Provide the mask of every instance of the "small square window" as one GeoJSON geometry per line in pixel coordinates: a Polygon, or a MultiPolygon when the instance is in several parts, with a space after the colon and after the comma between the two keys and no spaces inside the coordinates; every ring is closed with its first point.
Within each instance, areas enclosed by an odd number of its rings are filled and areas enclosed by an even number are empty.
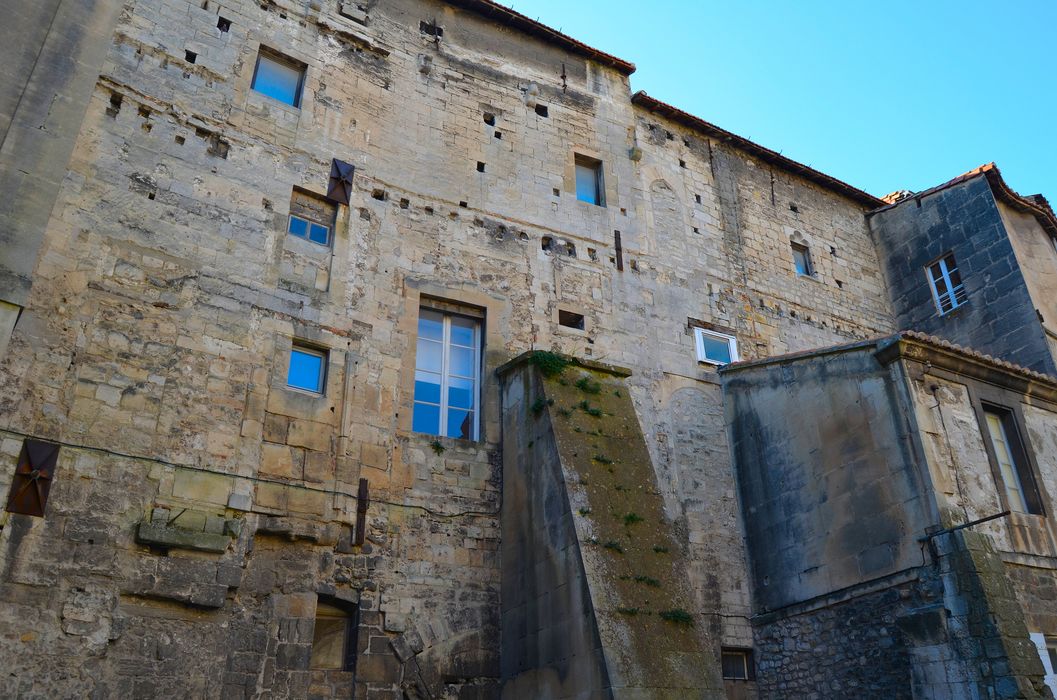
{"type": "Polygon", "coordinates": [[[961,280],[956,261],[951,252],[927,266],[927,273],[935,301],[941,316],[944,315],[963,305],[967,302],[967,295],[961,280]]]}
{"type": "Polygon", "coordinates": [[[575,178],[577,199],[594,205],[605,206],[604,195],[604,190],[601,161],[589,157],[575,154],[575,178]]]}
{"type": "Polygon", "coordinates": [[[258,56],[251,86],[254,90],[277,100],[296,107],[300,106],[301,96],[305,74],[305,65],[288,58],[273,54],[262,48],[258,56]]]}
{"type": "Polygon", "coordinates": [[[569,311],[559,308],[558,315],[558,322],[561,326],[581,331],[585,330],[585,315],[569,311]]]}
{"type": "Polygon", "coordinates": [[[798,243],[792,243],[791,245],[795,268],[798,276],[813,276],[814,273],[811,261],[810,251],[808,246],[798,243]]]}
{"type": "Polygon", "coordinates": [[[331,202],[312,193],[295,188],[292,192],[287,232],[293,236],[305,239],[322,246],[329,246],[332,240],[331,235],[336,217],[337,207],[331,202]]]}
{"type": "Polygon", "coordinates": [[[327,360],[327,352],[294,343],[291,351],[288,371],[287,386],[319,394],[324,394],[327,360]]]}
{"type": "Polygon", "coordinates": [[[697,357],[699,362],[722,366],[739,360],[736,339],[732,336],[700,328],[694,328],[697,357]]]}
{"type": "Polygon", "coordinates": [[[751,649],[738,649],[722,648],[722,675],[725,680],[752,680],[755,676],[751,649]]]}

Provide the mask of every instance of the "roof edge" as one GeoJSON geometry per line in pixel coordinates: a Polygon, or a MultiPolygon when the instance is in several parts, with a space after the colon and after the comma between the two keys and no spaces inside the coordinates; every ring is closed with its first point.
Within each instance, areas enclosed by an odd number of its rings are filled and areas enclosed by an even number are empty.
{"type": "Polygon", "coordinates": [[[992,162],[977,167],[946,182],[916,193],[894,202],[886,204],[870,212],[871,215],[891,209],[909,201],[923,198],[981,176],[986,177],[994,195],[999,199],[1016,209],[1035,216],[1043,228],[1052,236],[1057,238],[1057,216],[1044,198],[1040,195],[1034,200],[1020,195],[1009,187],[996,164],[992,162]]]}
{"type": "Polygon", "coordinates": [[[824,173],[784,156],[779,153],[729,131],[650,96],[644,90],[633,93],[631,100],[633,104],[668,118],[692,129],[722,141],[751,154],[761,160],[851,199],[870,209],[878,208],[886,204],[883,200],[824,173]]]}
{"type": "Polygon", "coordinates": [[[589,46],[544,24],[491,0],[445,0],[450,5],[467,10],[563,48],[569,51],[586,57],[615,69],[626,76],[632,74],[636,69],[634,64],[589,46]]]}
{"type": "Polygon", "coordinates": [[[969,376],[985,379],[993,379],[998,375],[1006,376],[1007,382],[1026,394],[1036,394],[1057,404],[1057,378],[950,342],[918,331],[904,330],[886,336],[789,354],[729,364],[718,371],[725,378],[740,371],[817,357],[874,348],[874,354],[883,365],[899,358],[930,361],[934,366],[969,376]]]}

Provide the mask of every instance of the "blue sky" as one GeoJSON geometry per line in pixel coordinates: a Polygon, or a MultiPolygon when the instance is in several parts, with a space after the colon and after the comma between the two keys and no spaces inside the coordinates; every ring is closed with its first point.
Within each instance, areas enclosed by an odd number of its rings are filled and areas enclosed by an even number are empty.
{"type": "Polygon", "coordinates": [[[994,0],[844,1],[650,0],[500,0],[517,10],[599,49],[636,63],[631,86],[878,196],[897,189],[924,190],[989,161],[996,161],[1010,186],[1025,195],[1040,192],[1057,205],[1057,3],[1053,0],[1002,2],[994,0]]]}

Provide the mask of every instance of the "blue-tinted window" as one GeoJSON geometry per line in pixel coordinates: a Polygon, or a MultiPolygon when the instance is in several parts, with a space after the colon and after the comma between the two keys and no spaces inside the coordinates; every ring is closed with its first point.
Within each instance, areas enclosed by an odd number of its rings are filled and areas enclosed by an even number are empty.
{"type": "Polygon", "coordinates": [[[291,351],[287,383],[291,387],[322,394],[324,389],[326,362],[326,356],[324,352],[295,345],[291,351]]]}
{"type": "Polygon", "coordinates": [[[252,88],[261,93],[292,106],[299,107],[304,74],[304,68],[293,63],[261,52],[258,56],[257,63],[252,83],[252,88]]]}
{"type": "Polygon", "coordinates": [[[478,439],[478,402],[481,352],[480,321],[474,318],[423,308],[420,313],[416,357],[416,366],[412,428],[416,432],[466,439],[478,439]]]}
{"type": "Polygon", "coordinates": [[[329,227],[309,221],[297,215],[290,215],[288,227],[288,232],[292,235],[312,241],[321,245],[329,245],[330,237],[330,231],[329,227]]]}
{"type": "Polygon", "coordinates": [[[602,165],[600,161],[577,155],[575,159],[575,179],[577,199],[586,202],[597,205],[604,206],[604,201],[602,179],[602,165]]]}

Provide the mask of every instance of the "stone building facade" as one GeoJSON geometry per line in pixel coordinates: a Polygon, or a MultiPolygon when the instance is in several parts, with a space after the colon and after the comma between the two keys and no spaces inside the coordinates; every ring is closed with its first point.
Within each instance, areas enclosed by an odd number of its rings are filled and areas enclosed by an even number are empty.
{"type": "MultiPolygon", "coordinates": [[[[61,0],[16,4],[2,55],[33,49],[37,62],[4,73],[3,131],[0,159],[4,250],[0,271],[0,381],[0,491],[9,497],[0,521],[1,695],[13,697],[790,697],[853,681],[903,697],[947,697],[984,676],[946,677],[934,624],[867,626],[853,648],[832,637],[834,628],[884,609],[948,604],[954,615],[968,595],[1006,606],[1000,631],[946,622],[943,639],[996,640],[1016,692],[1045,692],[1039,660],[1023,654],[1029,633],[1057,633],[1045,604],[1053,586],[1048,520],[937,534],[937,555],[918,577],[837,600],[836,592],[901,572],[920,551],[907,537],[956,527],[958,508],[989,515],[996,486],[975,454],[977,491],[938,498],[942,475],[960,472],[928,452],[937,485],[903,484],[898,504],[933,504],[867,549],[771,555],[759,528],[789,533],[786,509],[758,519],[730,386],[769,358],[790,381],[798,365],[775,359],[917,328],[1039,371],[1021,392],[1033,412],[1030,441],[1055,447],[1047,389],[1054,371],[1054,217],[1044,200],[1010,193],[993,167],[918,198],[881,200],[630,88],[633,66],[490,1],[61,0]],[[950,251],[962,261],[967,301],[950,316],[929,299],[929,266],[950,251]],[[916,668],[914,680],[868,666],[838,678],[838,646],[879,658],[883,642],[901,650],[892,663],[916,668]],[[952,241],[905,265],[899,256],[944,225],[952,241]],[[842,570],[841,577],[789,578],[801,557],[842,570]],[[990,252],[976,260],[963,237],[985,227],[990,252]],[[973,591],[936,593],[960,571],[973,591]],[[976,574],[1004,565],[1011,585],[976,574]],[[454,357],[471,356],[469,375],[452,370],[454,357]],[[1005,319],[972,317],[1003,303],[1005,319]],[[855,570],[829,555],[871,562],[855,570]]],[[[907,473],[922,465],[929,439],[912,455],[875,434],[877,449],[907,473]]],[[[969,424],[956,371],[947,394],[964,430],[969,424]]],[[[922,411],[907,396],[871,409],[922,411]]],[[[889,437],[903,442],[908,429],[888,413],[889,437]]]]}

